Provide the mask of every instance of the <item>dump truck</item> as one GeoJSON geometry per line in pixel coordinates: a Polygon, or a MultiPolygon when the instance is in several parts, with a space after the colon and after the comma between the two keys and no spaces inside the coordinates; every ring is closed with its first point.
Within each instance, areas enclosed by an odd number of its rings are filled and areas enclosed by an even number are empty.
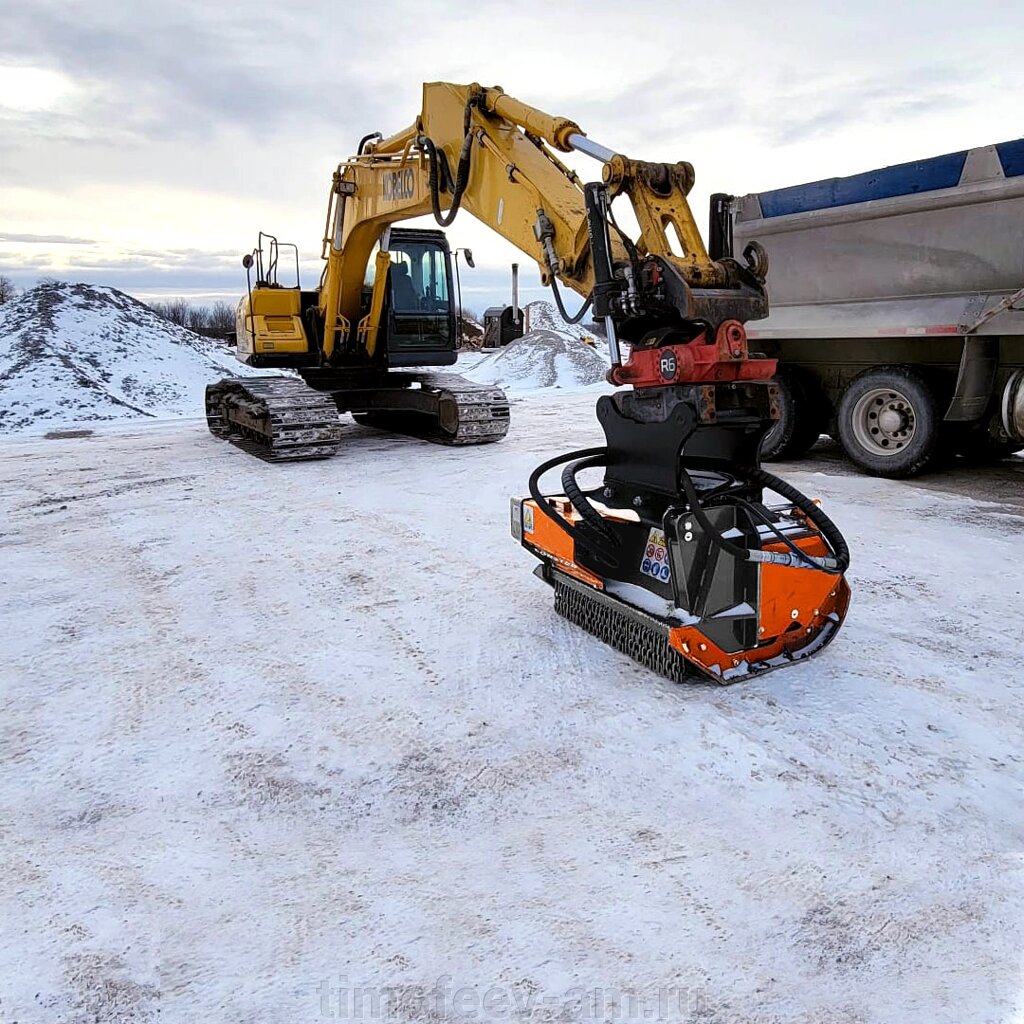
{"type": "Polygon", "coordinates": [[[854,462],[871,474],[906,478],[957,455],[979,458],[1001,457],[1024,447],[1024,138],[856,174],[737,197],[713,196],[710,247],[715,258],[755,249],[766,279],[771,313],[748,330],[751,346],[779,361],[780,416],[766,438],[761,457],[787,460],[804,455],[824,432],[834,436],[854,462]]]}

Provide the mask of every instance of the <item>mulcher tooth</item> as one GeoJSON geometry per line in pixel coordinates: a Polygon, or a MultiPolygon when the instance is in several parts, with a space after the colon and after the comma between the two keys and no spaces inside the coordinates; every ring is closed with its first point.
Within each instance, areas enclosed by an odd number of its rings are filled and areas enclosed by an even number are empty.
{"type": "Polygon", "coordinates": [[[675,682],[711,682],[715,680],[698,670],[668,644],[668,629],[656,619],[638,610],[620,611],[612,599],[599,595],[585,585],[552,569],[555,607],[557,613],[613,648],[625,654],[641,665],[675,682]]]}

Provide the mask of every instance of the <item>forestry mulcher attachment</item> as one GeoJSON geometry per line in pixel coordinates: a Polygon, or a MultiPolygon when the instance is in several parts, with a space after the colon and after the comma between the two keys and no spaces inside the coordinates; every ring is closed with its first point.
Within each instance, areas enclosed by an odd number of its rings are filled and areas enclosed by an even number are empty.
{"type": "MultiPolygon", "coordinates": [[[[715,259],[704,248],[685,199],[694,179],[689,164],[645,164],[605,151],[603,181],[583,187],[593,315],[604,322],[611,356],[610,382],[630,388],[598,399],[597,412],[607,444],[558,456],[539,465],[529,480],[530,498],[511,500],[512,535],[542,561],[536,574],[554,588],[556,612],[647,667],[675,681],[731,682],[809,657],[832,641],[846,614],[850,593],[844,577],[850,554],[842,534],[816,502],[759,466],[760,443],[779,415],[775,360],[750,353],[743,321],[766,316],[767,254],[754,242],[745,249],[743,265],[733,258],[728,238],[712,230],[715,259]],[[630,199],[642,230],[634,242],[617,227],[610,201],[622,193],[630,199]],[[561,465],[562,494],[553,497],[540,491],[541,476],[561,465]],[[577,479],[583,471],[604,468],[604,483],[586,491],[577,479]],[[683,257],[672,251],[668,230],[683,244],[683,257]],[[765,490],[780,496],[777,505],[764,504],[765,490]],[[620,339],[630,344],[628,359],[621,359],[620,339]],[[611,228],[623,244],[613,247],[611,228]]],[[[539,213],[537,229],[552,278],[559,264],[549,225],[539,213]]]]}
{"type": "MultiPolygon", "coordinates": [[[[498,440],[508,429],[506,396],[451,375],[413,369],[455,362],[455,322],[448,243],[441,232],[392,227],[400,221],[430,213],[445,228],[462,207],[534,258],[564,317],[577,323],[589,308],[606,329],[611,359],[610,381],[625,388],[598,400],[597,411],[607,444],[549,459],[532,474],[528,498],[512,500],[512,534],[542,562],[537,573],[554,588],[556,611],[669,679],[733,680],[810,656],[833,639],[846,613],[848,551],[842,536],[816,503],[759,467],[760,442],[779,414],[774,361],[749,352],[744,323],[767,315],[765,252],[753,241],[736,260],[721,217],[713,218],[709,255],[685,198],[693,185],[692,165],[637,162],[591,141],[574,122],[529,107],[494,86],[424,84],[422,111],[410,127],[387,138],[370,134],[334,174],[322,254],[327,264],[318,290],[284,289],[257,260],[257,284],[239,307],[239,356],[252,365],[293,367],[303,377],[224,380],[207,391],[209,429],[267,458],[315,458],[331,454],[342,441],[336,413],[349,410],[372,424],[454,445],[498,440]],[[602,181],[586,184],[555,153],[580,152],[602,162],[602,181]],[[640,232],[635,239],[621,229],[611,207],[619,196],[631,203],[640,232]],[[540,476],[563,465],[561,495],[542,494],[540,476]],[[575,317],[565,313],[559,282],[587,300],[575,317]],[[603,484],[585,490],[579,475],[603,467],[603,484]],[[765,504],[765,490],[779,495],[779,505],[765,504]]],[[[278,245],[272,241],[269,266],[276,269],[278,245]]]]}

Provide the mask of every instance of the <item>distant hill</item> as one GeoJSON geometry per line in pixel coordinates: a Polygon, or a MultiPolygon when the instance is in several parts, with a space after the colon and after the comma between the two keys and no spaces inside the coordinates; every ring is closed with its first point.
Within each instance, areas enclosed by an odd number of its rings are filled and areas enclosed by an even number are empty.
{"type": "Polygon", "coordinates": [[[50,283],[36,287],[0,307],[0,432],[13,433],[77,422],[123,420],[203,414],[203,393],[206,383],[227,375],[256,373],[235,360],[224,346],[164,320],[141,302],[116,289],[85,284],[50,283]]]}

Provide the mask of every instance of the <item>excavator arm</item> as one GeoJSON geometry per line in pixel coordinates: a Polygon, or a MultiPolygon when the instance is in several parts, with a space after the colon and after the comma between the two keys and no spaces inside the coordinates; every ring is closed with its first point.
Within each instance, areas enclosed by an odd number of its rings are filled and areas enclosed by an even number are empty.
{"type": "MultiPolygon", "coordinates": [[[[700,319],[716,328],[723,319],[745,320],[767,314],[762,281],[735,262],[710,259],[686,199],[694,178],[689,163],[657,164],[631,160],[591,141],[575,122],[533,108],[495,88],[427,82],[420,115],[410,127],[387,138],[366,137],[355,156],[339,165],[333,178],[322,254],[327,263],[320,293],[324,357],[329,360],[336,347],[346,343],[361,314],[361,296],[368,261],[387,226],[430,213],[445,227],[462,208],[535,260],[543,284],[561,283],[593,303],[614,342],[621,332],[635,343],[656,328],[676,327],[686,331],[688,322],[700,319]],[[558,152],[583,152],[603,162],[603,182],[588,187],[557,157],[558,152]],[[610,201],[621,194],[631,202],[641,233],[633,240],[618,230],[610,214],[610,201]]],[[[374,348],[377,325],[369,323],[363,333],[374,348]]]]}

